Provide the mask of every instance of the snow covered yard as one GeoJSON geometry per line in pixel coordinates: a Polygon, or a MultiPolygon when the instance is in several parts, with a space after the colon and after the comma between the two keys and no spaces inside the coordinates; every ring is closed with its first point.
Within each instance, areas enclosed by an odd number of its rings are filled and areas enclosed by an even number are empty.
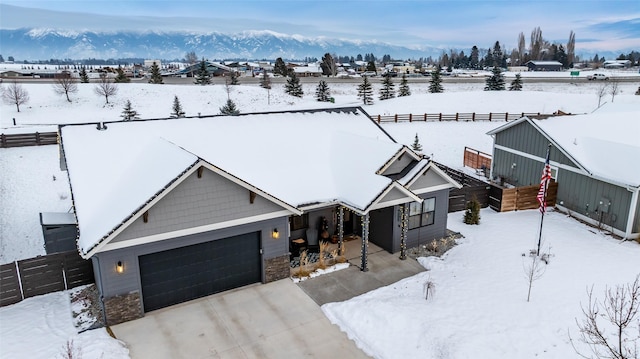
{"type": "MultiPolygon", "coordinates": [[[[338,326],[367,353],[377,358],[568,358],[577,356],[569,341],[569,332],[574,340],[579,338],[575,320],[582,318],[581,305],[587,302],[587,289],[593,285],[595,297],[602,299],[605,285],[612,286],[631,282],[640,271],[640,245],[635,242],[621,242],[560,213],[548,211],[544,221],[543,251],[551,253],[551,260],[541,278],[534,282],[530,302],[526,302],[528,285],[525,270],[530,262],[529,251],[536,248],[540,213],[536,210],[500,213],[484,208],[480,225],[475,226],[462,224],[462,212],[449,213],[449,228],[466,236],[441,259],[436,257],[422,258],[421,263],[429,270],[425,272],[344,302],[326,304],[322,308],[329,319],[338,326]],[[435,285],[434,296],[425,301],[424,284],[431,280],[435,285]]],[[[576,341],[577,347],[588,353],[588,348],[576,341]]]]}
{"type": "Polygon", "coordinates": [[[67,348],[67,344],[72,342],[75,354],[74,358],[91,359],[122,359],[129,358],[129,352],[124,343],[111,337],[104,328],[89,330],[77,335],[77,328],[73,325],[72,311],[69,296],[70,291],[62,291],[29,298],[19,303],[0,308],[0,358],[22,358],[39,359],[62,358],[67,348]]]}

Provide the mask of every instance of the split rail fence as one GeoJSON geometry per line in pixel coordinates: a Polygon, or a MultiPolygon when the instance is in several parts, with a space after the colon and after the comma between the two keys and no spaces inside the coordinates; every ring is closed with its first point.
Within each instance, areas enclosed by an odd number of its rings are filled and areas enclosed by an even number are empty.
{"type": "Polygon", "coordinates": [[[450,121],[507,121],[516,120],[522,117],[526,116],[530,118],[545,118],[555,116],[551,114],[531,113],[474,113],[463,113],[445,114],[441,113],[407,114],[383,115],[376,115],[372,116],[372,119],[379,123],[402,122],[412,122],[416,121],[427,122],[450,121]]]}
{"type": "Polygon", "coordinates": [[[91,261],[82,259],[75,250],[74,251],[51,254],[0,265],[0,307],[16,303],[30,297],[69,289],[83,285],[94,283],[93,267],[91,261]]]}

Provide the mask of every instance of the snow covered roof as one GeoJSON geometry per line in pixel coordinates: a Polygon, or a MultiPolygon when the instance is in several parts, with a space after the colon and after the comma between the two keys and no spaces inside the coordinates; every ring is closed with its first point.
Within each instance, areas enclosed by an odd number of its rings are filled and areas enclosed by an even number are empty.
{"type": "Polygon", "coordinates": [[[561,63],[557,61],[543,61],[531,60],[527,62],[536,65],[558,65],[562,66],[562,63],[561,63]]]}
{"type": "Polygon", "coordinates": [[[640,131],[640,111],[623,106],[606,106],[591,114],[585,115],[551,117],[544,120],[535,120],[526,118],[499,127],[487,133],[491,135],[523,121],[527,121],[547,137],[562,151],[575,161],[577,165],[590,175],[609,182],[624,186],[640,187],[640,167],[636,165],[640,154],[640,143],[637,138],[640,131]]]}
{"type": "Polygon", "coordinates": [[[376,174],[377,170],[402,148],[360,108],[339,109],[243,115],[239,116],[119,122],[106,123],[106,130],[98,130],[96,124],[60,126],[61,140],[68,170],[80,236],[78,243],[80,250],[85,254],[174,182],[202,161],[262,191],[296,214],[296,208],[322,203],[339,203],[365,214],[374,202],[391,187],[402,185],[384,176],[376,174]]]}

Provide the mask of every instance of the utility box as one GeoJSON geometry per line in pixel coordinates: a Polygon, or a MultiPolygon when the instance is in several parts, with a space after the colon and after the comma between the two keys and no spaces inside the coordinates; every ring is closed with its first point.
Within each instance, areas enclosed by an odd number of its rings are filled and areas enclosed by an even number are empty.
{"type": "Polygon", "coordinates": [[[43,213],[40,213],[40,221],[42,228],[46,253],[48,254],[78,250],[77,249],[76,243],[77,233],[78,235],[75,217],[73,213],[60,213],[47,212],[43,213]]]}
{"type": "Polygon", "coordinates": [[[599,210],[603,213],[609,213],[609,208],[611,204],[610,200],[606,198],[602,197],[599,202],[599,207],[598,205],[599,210]]]}

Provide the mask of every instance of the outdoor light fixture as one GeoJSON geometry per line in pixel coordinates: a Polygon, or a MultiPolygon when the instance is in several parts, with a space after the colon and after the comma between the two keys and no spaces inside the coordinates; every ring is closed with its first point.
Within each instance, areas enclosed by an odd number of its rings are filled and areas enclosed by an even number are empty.
{"type": "Polygon", "coordinates": [[[120,274],[124,272],[124,263],[123,265],[122,261],[118,261],[116,265],[116,272],[120,274]]]}
{"type": "Polygon", "coordinates": [[[277,228],[274,228],[272,232],[272,238],[277,239],[279,238],[279,233],[277,228]]]}

